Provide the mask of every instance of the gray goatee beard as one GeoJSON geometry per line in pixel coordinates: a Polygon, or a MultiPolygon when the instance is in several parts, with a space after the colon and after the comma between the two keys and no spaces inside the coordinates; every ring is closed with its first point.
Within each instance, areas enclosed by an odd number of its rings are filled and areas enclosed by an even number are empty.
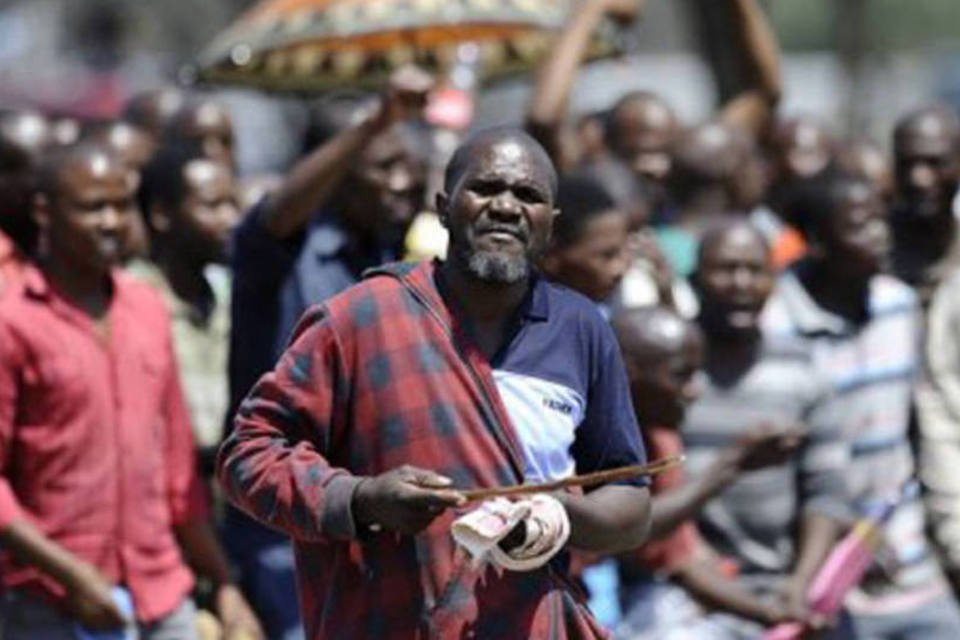
{"type": "Polygon", "coordinates": [[[480,281],[491,284],[510,285],[520,282],[528,277],[530,271],[529,262],[526,256],[509,256],[495,252],[478,251],[466,256],[466,263],[467,271],[480,281]]]}

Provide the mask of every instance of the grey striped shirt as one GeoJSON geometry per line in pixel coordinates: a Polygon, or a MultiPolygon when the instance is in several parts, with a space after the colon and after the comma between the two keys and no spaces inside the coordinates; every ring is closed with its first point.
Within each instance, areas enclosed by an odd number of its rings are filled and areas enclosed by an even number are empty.
{"type": "Polygon", "coordinates": [[[704,471],[723,448],[731,444],[746,430],[765,422],[778,426],[804,423],[810,433],[800,451],[786,464],[745,474],[705,508],[699,523],[705,537],[717,551],[739,561],[743,577],[762,583],[789,572],[795,562],[797,521],[803,513],[814,512],[841,519],[847,517],[847,499],[842,473],[849,456],[841,436],[828,381],[815,369],[803,344],[797,340],[765,338],[756,362],[734,382],[724,385],[704,374],[703,393],[688,412],[682,430],[688,456],[689,473],[693,476],[704,471]]]}
{"type": "MultiPolygon", "coordinates": [[[[906,285],[889,276],[875,276],[870,285],[866,322],[858,327],[818,306],[792,271],[783,276],[764,316],[765,325],[772,334],[798,336],[808,344],[818,367],[829,377],[843,421],[844,436],[851,451],[851,463],[846,476],[855,509],[861,513],[874,502],[893,496],[914,473],[914,459],[908,435],[911,395],[919,359],[919,316],[916,296],[906,285]]],[[[889,612],[910,607],[942,594],[945,587],[942,574],[926,540],[924,513],[919,499],[901,505],[886,528],[885,542],[896,557],[898,567],[892,580],[869,580],[846,602],[855,613],[889,612]]]]}

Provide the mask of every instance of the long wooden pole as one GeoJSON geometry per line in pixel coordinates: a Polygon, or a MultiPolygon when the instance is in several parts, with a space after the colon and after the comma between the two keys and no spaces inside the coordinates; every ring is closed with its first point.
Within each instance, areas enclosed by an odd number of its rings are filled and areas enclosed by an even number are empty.
{"type": "Polygon", "coordinates": [[[580,475],[573,476],[559,480],[537,484],[528,484],[469,490],[461,492],[469,503],[496,497],[502,497],[554,491],[577,486],[585,486],[620,481],[644,475],[652,475],[657,474],[681,464],[684,460],[684,456],[678,455],[664,458],[645,465],[633,465],[580,475]]]}

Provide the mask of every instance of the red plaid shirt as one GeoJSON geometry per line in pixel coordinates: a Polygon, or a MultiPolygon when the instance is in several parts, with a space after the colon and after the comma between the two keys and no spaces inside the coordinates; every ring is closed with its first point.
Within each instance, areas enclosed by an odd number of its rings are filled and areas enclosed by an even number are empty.
{"type": "MultiPolygon", "coordinates": [[[[202,489],[196,477],[191,429],[181,394],[171,343],[168,316],[161,300],[150,288],[118,273],[113,279],[114,291],[109,309],[110,339],[99,337],[89,316],[57,294],[38,270],[27,268],[20,286],[8,292],[0,303],[0,529],[21,518],[31,521],[48,537],[79,558],[97,567],[111,581],[125,584],[132,594],[139,621],[155,621],[174,610],[193,587],[193,576],[182,560],[171,526],[207,515],[202,489]]],[[[62,586],[32,567],[19,564],[6,553],[0,556],[0,573],[4,587],[28,590],[57,602],[64,594],[62,586]]]]}
{"type": "Polygon", "coordinates": [[[456,514],[447,512],[417,537],[385,533],[357,536],[350,512],[351,495],[361,476],[374,475],[408,463],[450,476],[458,487],[487,487],[520,482],[523,466],[516,437],[498,395],[488,362],[466,339],[436,290],[432,263],[420,265],[391,267],[391,274],[372,277],[307,313],[275,370],[263,377],[240,408],[234,432],[221,448],[218,473],[229,498],[256,518],[291,535],[295,540],[303,615],[309,638],[592,638],[604,636],[565,574],[552,565],[527,573],[475,571],[455,548],[449,529],[456,514]]]}

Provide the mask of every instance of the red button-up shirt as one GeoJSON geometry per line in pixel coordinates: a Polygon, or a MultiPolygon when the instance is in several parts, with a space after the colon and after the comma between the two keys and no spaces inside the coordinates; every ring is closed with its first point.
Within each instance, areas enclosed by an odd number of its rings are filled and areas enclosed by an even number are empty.
{"type": "MultiPolygon", "coordinates": [[[[0,299],[0,529],[21,518],[31,521],[49,538],[131,591],[139,621],[153,622],[174,610],[193,586],[193,576],[183,562],[172,526],[206,516],[207,507],[195,470],[191,428],[182,397],[171,344],[168,315],[160,298],[153,291],[121,274],[113,275],[113,296],[108,312],[109,340],[97,333],[93,320],[54,291],[39,270],[28,267],[19,286],[0,299]]],[[[0,555],[0,579],[6,588],[24,589],[58,601],[64,589],[45,575],[5,554],[0,555]]]]}
{"type": "Polygon", "coordinates": [[[0,296],[5,291],[14,287],[17,283],[23,270],[23,259],[12,240],[2,232],[0,232],[0,296]]]}

